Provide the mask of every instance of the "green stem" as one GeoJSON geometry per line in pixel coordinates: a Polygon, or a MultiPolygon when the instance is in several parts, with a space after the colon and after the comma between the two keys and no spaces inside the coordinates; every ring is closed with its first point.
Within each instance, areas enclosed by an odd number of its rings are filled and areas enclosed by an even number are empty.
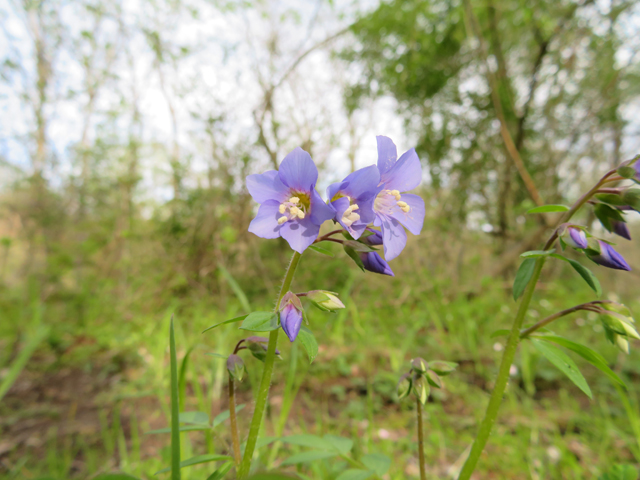
{"type": "Polygon", "coordinates": [[[522,339],[530,335],[530,334],[551,323],[557,319],[575,312],[577,311],[584,310],[599,312],[601,309],[596,308],[593,301],[587,303],[581,304],[571,308],[563,310],[552,315],[547,317],[528,328],[524,330],[520,333],[520,339],[522,339]]]}
{"type": "MultiPolygon", "coordinates": [[[[279,329],[270,332],[267,352],[264,364],[262,377],[257,396],[244,455],[238,471],[237,478],[240,479],[247,477],[249,473],[252,459],[261,426],[270,387],[275,358],[275,353],[279,329]]],[[[289,291],[293,277],[301,256],[299,252],[294,252],[283,282],[275,307],[275,312],[277,313],[283,296],[289,291]]]]}
{"type": "Polygon", "coordinates": [[[239,437],[237,425],[234,379],[229,375],[228,385],[229,395],[229,406],[231,430],[233,448],[236,467],[239,466],[242,458],[241,455],[239,437]]]}
{"type": "Polygon", "coordinates": [[[420,399],[416,399],[417,409],[418,436],[419,460],[420,476],[421,480],[426,480],[426,471],[424,453],[424,443],[423,422],[422,405],[420,399]]]}

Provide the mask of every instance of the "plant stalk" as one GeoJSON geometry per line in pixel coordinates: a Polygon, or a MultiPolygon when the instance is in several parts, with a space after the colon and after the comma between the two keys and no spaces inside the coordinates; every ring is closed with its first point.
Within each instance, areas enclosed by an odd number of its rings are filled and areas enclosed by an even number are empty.
{"type": "Polygon", "coordinates": [[[417,412],[418,436],[419,459],[420,477],[421,480],[426,480],[426,470],[424,452],[424,444],[423,421],[422,405],[420,399],[416,398],[417,412]]]}
{"type": "Polygon", "coordinates": [[[232,440],[235,463],[237,468],[240,464],[242,459],[240,449],[239,435],[238,432],[236,411],[235,390],[235,383],[233,378],[229,375],[228,385],[229,395],[229,404],[230,420],[232,440]]]}
{"type": "Polygon", "coordinates": [[[587,302],[568,309],[563,310],[545,318],[528,328],[524,330],[520,333],[520,340],[526,337],[537,330],[551,323],[557,319],[580,310],[584,310],[598,312],[601,310],[599,308],[595,307],[593,302],[587,302]]]}
{"type": "MultiPolygon", "coordinates": [[[[242,479],[247,477],[249,473],[252,459],[261,426],[265,409],[271,382],[275,358],[275,353],[279,330],[279,328],[270,332],[266,357],[264,363],[263,373],[257,396],[244,455],[238,471],[237,478],[242,479]]],[[[289,291],[293,277],[301,257],[300,253],[294,252],[286,273],[275,307],[275,312],[277,313],[283,296],[289,291]]]]}

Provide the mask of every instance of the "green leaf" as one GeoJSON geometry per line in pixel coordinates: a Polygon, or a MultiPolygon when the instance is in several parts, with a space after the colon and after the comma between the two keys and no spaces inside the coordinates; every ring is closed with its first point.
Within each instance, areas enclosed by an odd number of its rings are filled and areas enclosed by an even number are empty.
{"type": "Polygon", "coordinates": [[[560,370],[577,386],[590,398],[592,398],[592,393],[586,381],[573,360],[565,353],[561,350],[549,344],[536,339],[530,339],[537,350],[555,366],[560,370]]]}
{"type": "MultiPolygon", "coordinates": [[[[209,454],[205,454],[192,457],[183,461],[179,463],[179,468],[183,468],[194,465],[199,464],[217,461],[226,460],[232,460],[232,457],[227,455],[209,454]]],[[[167,472],[171,470],[171,468],[167,467],[155,473],[154,475],[167,472]]]]}
{"type": "Polygon", "coordinates": [[[333,457],[337,455],[334,451],[318,450],[311,450],[294,455],[285,460],[282,464],[282,466],[299,464],[333,457]]]}
{"type": "Polygon", "coordinates": [[[17,379],[20,373],[27,363],[38,346],[46,337],[49,333],[50,327],[41,325],[37,329],[34,334],[27,339],[26,343],[15,359],[11,363],[5,376],[0,384],[0,400],[1,400],[17,379]]]}
{"type": "Polygon", "coordinates": [[[295,435],[284,437],[280,439],[283,443],[287,443],[302,446],[313,448],[326,450],[330,451],[334,449],[333,444],[321,437],[315,435],[307,434],[301,434],[299,435],[295,435]]]}
{"type": "Polygon", "coordinates": [[[545,257],[550,255],[554,253],[554,250],[546,250],[548,251],[540,250],[535,250],[533,251],[528,251],[521,254],[520,257],[525,258],[532,258],[545,257]]]}
{"type": "Polygon", "coordinates": [[[200,425],[204,425],[209,426],[209,419],[208,415],[204,412],[194,411],[187,412],[180,412],[179,419],[180,423],[186,423],[200,425]]]}
{"type": "Polygon", "coordinates": [[[318,253],[331,257],[335,257],[335,256],[332,252],[317,245],[312,245],[308,247],[308,248],[318,253]]]}
{"type": "Polygon", "coordinates": [[[170,322],[170,372],[171,378],[170,382],[171,402],[171,466],[166,471],[171,470],[171,480],[180,480],[181,476],[180,449],[179,412],[179,392],[175,338],[173,315],[170,322]]]}
{"type": "MultiPolygon", "coordinates": [[[[225,410],[216,416],[213,420],[211,428],[215,428],[216,427],[225,421],[230,418],[230,412],[229,410],[225,410]]],[[[241,404],[236,407],[236,413],[240,411],[245,408],[246,404],[241,404]]]]}
{"type": "Polygon", "coordinates": [[[383,476],[387,472],[390,467],[391,463],[391,459],[385,455],[381,454],[374,453],[372,454],[368,454],[364,456],[360,459],[363,464],[370,470],[374,471],[377,476],[383,476]]]}
{"type": "Polygon", "coordinates": [[[637,173],[635,168],[631,166],[627,165],[628,166],[623,166],[617,169],[617,173],[624,178],[629,179],[634,178],[636,174],[637,173]]]}
{"type": "Polygon", "coordinates": [[[594,291],[597,295],[601,297],[602,291],[600,283],[595,275],[587,268],[575,260],[567,258],[561,255],[557,254],[550,255],[555,258],[560,259],[569,263],[574,269],[585,281],[594,291]]]}
{"type": "Polygon", "coordinates": [[[218,265],[218,270],[222,277],[224,277],[227,282],[240,302],[242,306],[245,311],[250,311],[251,307],[250,303],[246,295],[242,289],[239,284],[227,269],[223,265],[218,265]]]}
{"type": "Polygon", "coordinates": [[[529,214],[546,213],[553,212],[564,212],[570,210],[570,207],[564,205],[556,204],[552,204],[550,205],[545,205],[537,207],[530,209],[525,213],[529,214]]]}
{"type": "Polygon", "coordinates": [[[278,315],[273,312],[251,312],[245,319],[239,328],[245,330],[260,332],[263,332],[275,330],[279,328],[278,321],[278,315]]]}
{"type": "Polygon", "coordinates": [[[378,250],[364,243],[354,240],[346,240],[343,245],[346,248],[351,248],[355,251],[364,253],[377,251],[378,250]]]}
{"type": "Polygon", "coordinates": [[[353,260],[360,269],[364,272],[366,271],[364,265],[357,252],[352,248],[346,245],[343,245],[344,250],[347,255],[353,260]]]}
{"type": "Polygon", "coordinates": [[[585,346],[559,336],[551,335],[545,335],[543,336],[535,336],[541,340],[549,342],[553,342],[573,351],[582,357],[587,361],[600,370],[606,375],[615,383],[617,383],[626,388],[626,386],[619,376],[609,368],[605,359],[597,352],[585,346]]]}
{"type": "Polygon", "coordinates": [[[613,226],[611,222],[611,219],[618,221],[624,222],[624,218],[618,209],[617,209],[605,204],[599,203],[594,206],[593,211],[595,215],[601,223],[605,229],[612,233],[613,229],[613,226]]]}
{"type": "Polygon", "coordinates": [[[101,474],[93,478],[92,480],[140,480],[139,478],[123,473],[104,473],[106,474],[101,474]]]}
{"type": "Polygon", "coordinates": [[[534,269],[536,260],[532,258],[524,260],[520,266],[516,274],[513,287],[513,295],[515,301],[521,296],[530,280],[533,274],[534,269]]]}
{"type": "Polygon", "coordinates": [[[318,345],[316,340],[312,332],[307,327],[303,325],[300,330],[297,338],[298,338],[304,347],[307,352],[309,359],[310,363],[312,363],[318,353],[318,345]]]}
{"type": "Polygon", "coordinates": [[[638,470],[634,466],[630,465],[615,465],[606,473],[599,477],[599,480],[638,480],[638,470]]]}
{"type": "Polygon", "coordinates": [[[234,463],[232,462],[228,462],[224,464],[210,475],[206,480],[221,480],[233,467],[234,463]]]}
{"type": "Polygon", "coordinates": [[[239,322],[245,319],[249,314],[246,314],[241,316],[235,317],[209,327],[200,333],[204,333],[210,330],[223,325],[233,323],[239,322]]]}
{"type": "Polygon", "coordinates": [[[205,355],[212,356],[212,357],[227,360],[228,358],[228,356],[222,355],[223,354],[213,353],[205,353],[205,355]]]}
{"type": "MultiPolygon", "coordinates": [[[[192,431],[206,431],[212,428],[208,425],[184,425],[179,428],[179,432],[192,431]]],[[[171,433],[171,427],[164,428],[145,432],[145,434],[160,434],[171,433]]]]}
{"type": "Polygon", "coordinates": [[[374,471],[356,469],[348,469],[340,474],[335,480],[365,480],[376,474],[374,471]]]}
{"type": "Polygon", "coordinates": [[[490,336],[491,339],[509,335],[510,334],[510,330],[508,329],[501,329],[494,331],[490,336]]]}
{"type": "Polygon", "coordinates": [[[335,450],[341,454],[345,455],[350,452],[353,446],[353,440],[347,438],[331,435],[329,434],[322,437],[332,445],[335,450]]]}

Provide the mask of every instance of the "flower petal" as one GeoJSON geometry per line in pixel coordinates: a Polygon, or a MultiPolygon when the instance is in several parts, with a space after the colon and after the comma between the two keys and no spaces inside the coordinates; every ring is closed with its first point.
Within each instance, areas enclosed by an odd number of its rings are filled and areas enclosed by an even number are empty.
{"type": "Polygon", "coordinates": [[[305,249],[315,241],[318,235],[320,228],[320,226],[314,223],[308,215],[302,220],[298,219],[285,222],[280,229],[280,234],[289,244],[291,248],[299,253],[303,253],[305,249]]]}
{"type": "Polygon", "coordinates": [[[609,268],[630,271],[631,269],[622,256],[618,252],[614,250],[612,246],[607,243],[598,240],[601,252],[600,255],[589,255],[589,258],[596,263],[609,268]]]}
{"type": "Polygon", "coordinates": [[[406,213],[399,207],[396,205],[392,210],[391,216],[397,220],[409,230],[413,235],[419,235],[422,229],[425,215],[425,205],[423,200],[420,196],[411,194],[402,194],[401,200],[408,204],[410,211],[406,213]]]}
{"type": "Polygon", "coordinates": [[[303,318],[302,312],[298,310],[292,305],[288,305],[280,312],[280,319],[282,328],[285,333],[292,343],[297,337],[301,327],[303,318]]]}
{"type": "Polygon", "coordinates": [[[381,183],[384,184],[385,188],[391,190],[396,190],[403,192],[411,190],[417,187],[420,183],[422,179],[422,171],[420,161],[414,149],[411,149],[402,155],[398,161],[387,171],[381,175],[381,183]]]}
{"type": "Polygon", "coordinates": [[[251,222],[249,226],[248,231],[262,238],[271,239],[278,238],[280,235],[281,225],[278,224],[278,218],[282,216],[279,212],[279,207],[280,203],[276,200],[268,200],[260,205],[257,215],[251,222]]]}
{"type": "Polygon", "coordinates": [[[325,221],[333,219],[335,216],[335,210],[331,206],[327,205],[314,188],[310,195],[310,217],[314,224],[318,225],[322,225],[325,221]]]}
{"type": "Polygon", "coordinates": [[[279,176],[282,183],[291,189],[296,191],[308,193],[315,188],[318,176],[318,170],[310,155],[300,147],[297,147],[284,158],[280,165],[279,172],[279,176]]]}
{"type": "Polygon", "coordinates": [[[276,200],[281,203],[285,201],[287,197],[288,188],[281,182],[277,170],[271,170],[261,174],[257,174],[246,176],[246,185],[249,192],[252,197],[256,202],[261,204],[269,200],[276,200]]]}
{"type": "Polygon", "coordinates": [[[407,237],[403,227],[395,218],[379,215],[377,219],[380,221],[380,225],[382,229],[383,242],[386,261],[390,261],[398,256],[404,248],[406,244],[407,237]]]}
{"type": "Polygon", "coordinates": [[[395,276],[393,272],[385,260],[381,258],[377,252],[369,252],[365,253],[361,253],[360,257],[363,263],[365,269],[372,272],[391,276],[395,276]]]}
{"type": "Polygon", "coordinates": [[[377,143],[378,157],[377,166],[381,174],[386,173],[395,163],[397,159],[397,148],[390,138],[383,136],[376,136],[377,143]]]}
{"type": "Polygon", "coordinates": [[[371,166],[360,169],[350,174],[344,179],[340,190],[350,197],[359,200],[365,200],[377,193],[377,188],[380,181],[380,173],[378,169],[375,165],[371,165],[371,166]]]}
{"type": "Polygon", "coordinates": [[[612,225],[613,229],[613,233],[614,233],[628,240],[631,240],[630,232],[625,222],[615,220],[611,220],[612,225]]]}

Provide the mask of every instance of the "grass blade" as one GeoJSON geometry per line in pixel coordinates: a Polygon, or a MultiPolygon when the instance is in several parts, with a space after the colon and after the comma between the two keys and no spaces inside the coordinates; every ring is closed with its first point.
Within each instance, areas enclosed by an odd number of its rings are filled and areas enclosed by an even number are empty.
{"type": "Polygon", "coordinates": [[[20,352],[15,360],[11,364],[7,374],[0,385],[0,400],[1,400],[16,380],[30,358],[40,343],[49,334],[49,328],[45,326],[41,326],[32,337],[29,338],[26,344],[20,352]]]}

